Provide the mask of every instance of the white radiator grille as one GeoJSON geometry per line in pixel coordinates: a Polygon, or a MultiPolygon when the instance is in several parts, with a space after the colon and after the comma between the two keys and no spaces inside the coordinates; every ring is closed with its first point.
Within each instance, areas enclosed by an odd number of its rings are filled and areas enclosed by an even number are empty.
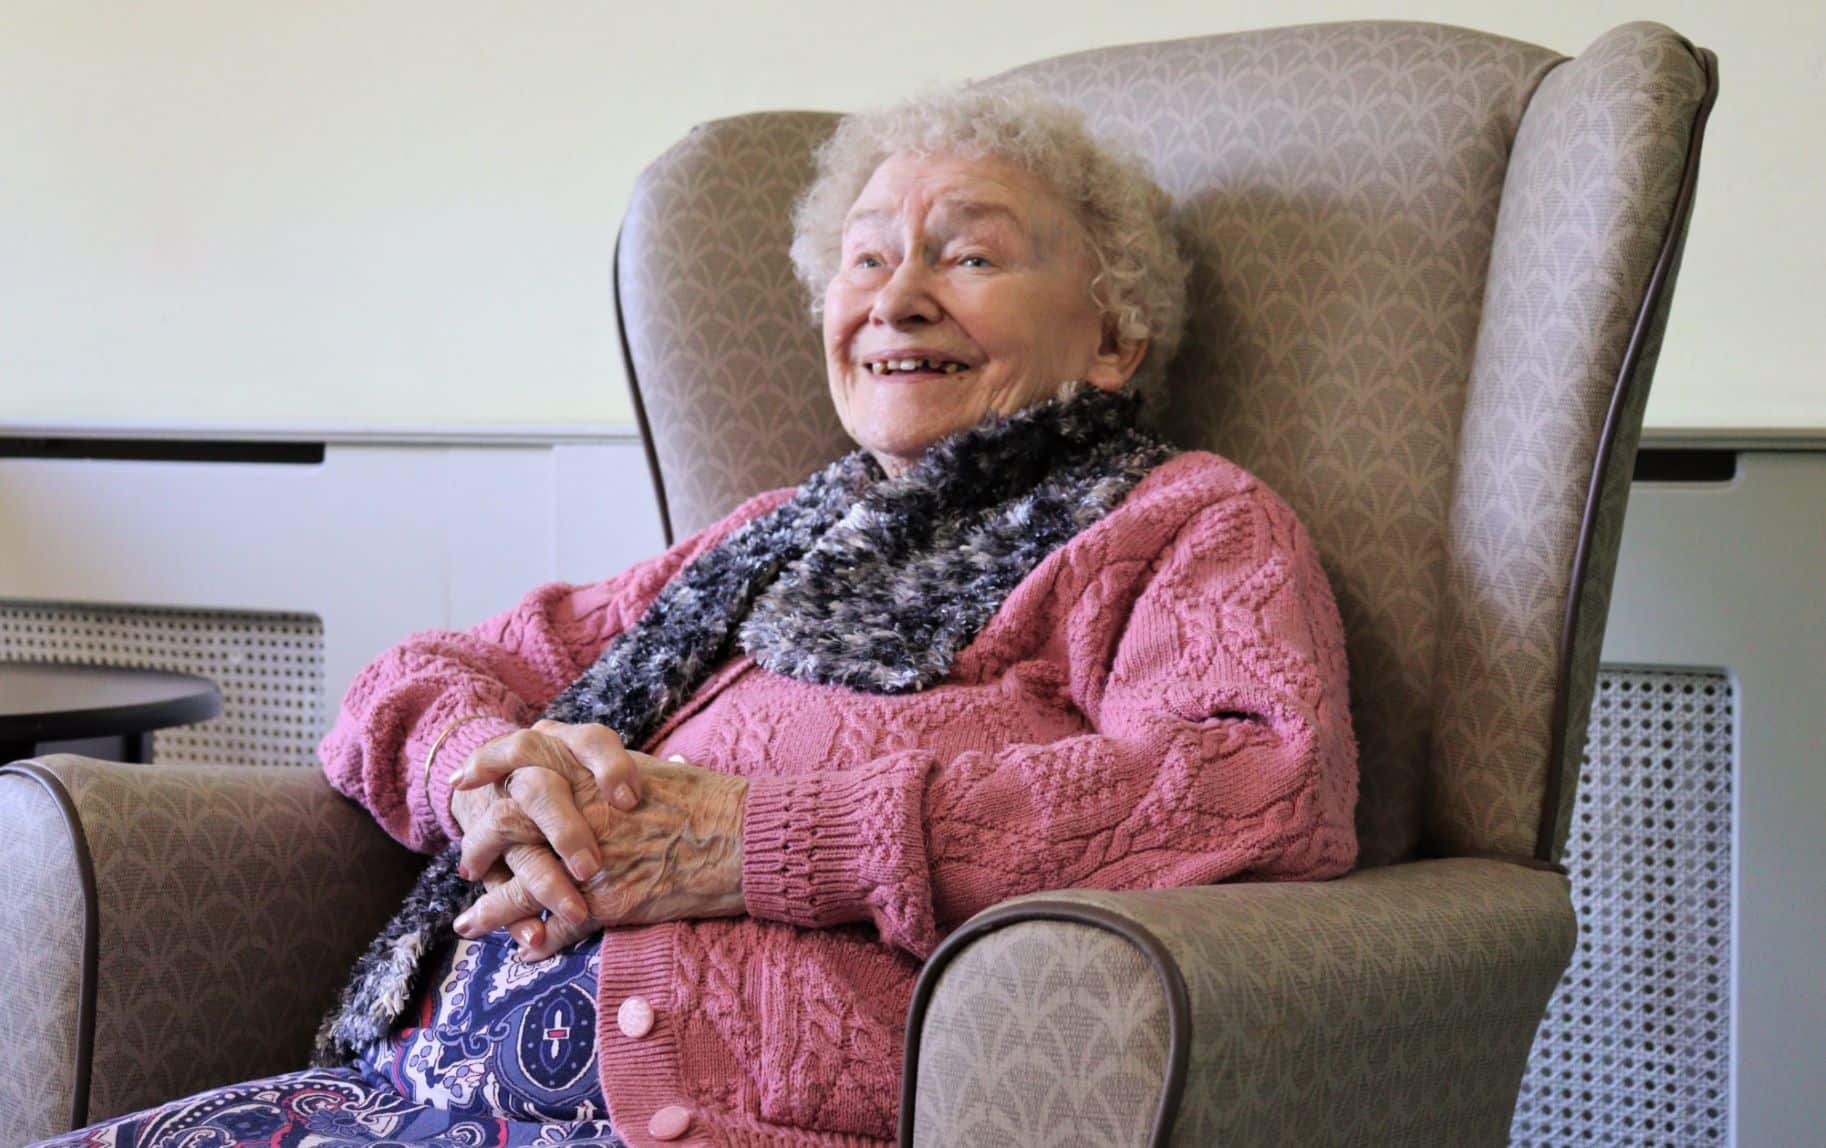
{"type": "Polygon", "coordinates": [[[1511,1131],[1514,1145],[1722,1145],[1728,1142],[1734,698],[1725,674],[1605,670],[1600,675],[1566,854],[1581,931],[1578,948],[1537,1036],[1511,1131]]]}
{"type": "Polygon", "coordinates": [[[180,610],[33,602],[0,601],[0,661],[38,661],[164,670],[200,675],[216,683],[224,701],[221,715],[207,722],[155,733],[152,745],[152,760],[214,764],[315,765],[317,744],[325,730],[322,631],[320,619],[308,614],[180,610]]]}

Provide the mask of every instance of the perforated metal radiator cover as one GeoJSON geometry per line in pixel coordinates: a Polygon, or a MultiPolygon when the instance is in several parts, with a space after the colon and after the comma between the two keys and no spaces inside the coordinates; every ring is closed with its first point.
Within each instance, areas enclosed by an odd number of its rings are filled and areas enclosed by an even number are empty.
{"type": "Polygon", "coordinates": [[[1734,696],[1730,679],[1723,674],[1606,668],[1600,673],[1566,855],[1580,931],[1578,948],[1537,1035],[1512,1126],[1512,1144],[1553,1148],[1563,1145],[1671,1146],[1727,1144],[1729,1136],[1734,696]]]}
{"type": "Polygon", "coordinates": [[[152,746],[152,760],[197,763],[308,766],[317,764],[316,747],[326,728],[321,620],[310,614],[183,610],[63,603],[0,601],[0,661],[37,661],[152,669],[197,674],[216,683],[224,701],[221,715],[203,724],[156,732],[152,746]]]}

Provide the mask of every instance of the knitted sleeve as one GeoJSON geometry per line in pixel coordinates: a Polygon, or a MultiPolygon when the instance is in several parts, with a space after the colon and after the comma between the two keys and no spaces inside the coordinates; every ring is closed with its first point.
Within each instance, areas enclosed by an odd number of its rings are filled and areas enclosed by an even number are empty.
{"type": "Polygon", "coordinates": [[[750,915],[811,927],[872,920],[883,938],[923,958],[951,926],[1009,896],[1064,887],[1120,889],[1208,883],[1232,877],[1318,879],[1346,873],[1355,859],[1356,744],[1350,727],[1342,623],[1316,553],[1289,507],[1258,486],[1198,511],[1150,566],[1130,577],[1091,578],[1067,613],[1065,641],[1071,692],[1091,731],[1046,744],[1019,744],[937,760],[923,749],[896,752],[852,769],[751,781],[744,818],[744,895],[750,915]]]}
{"type": "Polygon", "coordinates": [[[610,579],[586,585],[552,583],[535,588],[517,606],[467,630],[416,632],[375,659],[357,675],[343,699],[337,720],[318,750],[329,780],[336,789],[362,804],[391,836],[416,851],[437,852],[461,832],[449,815],[449,777],[474,749],[500,735],[530,726],[557,695],[590,665],[613,638],[635,622],[673,575],[744,522],[773,508],[792,492],[774,491],[751,499],[721,521],[610,579]],[[422,765],[438,734],[462,718],[439,745],[428,793],[422,765]]]}

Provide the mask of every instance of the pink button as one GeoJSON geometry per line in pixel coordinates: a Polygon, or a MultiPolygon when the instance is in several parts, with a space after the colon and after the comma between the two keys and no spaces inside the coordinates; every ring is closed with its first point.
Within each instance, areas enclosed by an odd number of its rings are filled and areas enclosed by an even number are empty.
{"type": "Polygon", "coordinates": [[[654,1009],[646,998],[639,996],[630,996],[623,1001],[618,1010],[617,1021],[619,1028],[625,1036],[635,1039],[643,1038],[652,1030],[655,1020],[654,1009]]]}
{"type": "Polygon", "coordinates": [[[651,1136],[663,1141],[674,1140],[685,1134],[690,1125],[693,1116],[689,1109],[677,1105],[661,1108],[650,1118],[648,1129],[651,1136]]]}

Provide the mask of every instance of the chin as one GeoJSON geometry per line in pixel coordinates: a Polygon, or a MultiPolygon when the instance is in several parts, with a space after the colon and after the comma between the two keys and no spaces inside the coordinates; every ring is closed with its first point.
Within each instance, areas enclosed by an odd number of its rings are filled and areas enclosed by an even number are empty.
{"type": "Polygon", "coordinates": [[[851,437],[861,446],[878,455],[890,455],[906,459],[914,459],[935,443],[962,427],[952,424],[957,420],[939,419],[897,419],[889,417],[874,417],[862,421],[850,428],[851,437]]]}
{"type": "Polygon", "coordinates": [[[888,456],[909,462],[915,460],[943,436],[929,437],[887,437],[876,435],[858,437],[858,443],[878,458],[888,456]]]}

